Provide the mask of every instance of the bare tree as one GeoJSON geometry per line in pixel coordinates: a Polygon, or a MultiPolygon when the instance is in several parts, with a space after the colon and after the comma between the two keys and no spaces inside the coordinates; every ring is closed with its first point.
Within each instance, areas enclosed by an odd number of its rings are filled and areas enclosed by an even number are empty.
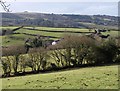
{"type": "Polygon", "coordinates": [[[24,50],[25,52],[25,48],[22,46],[12,46],[11,49],[13,54],[12,54],[14,59],[13,60],[13,66],[14,74],[16,75],[18,72],[17,71],[20,59],[20,55],[23,53],[25,53],[24,50]]]}
{"type": "Polygon", "coordinates": [[[27,63],[26,57],[25,56],[27,55],[20,55],[19,59],[20,71],[24,73],[25,71],[25,70],[27,63]]]}
{"type": "Polygon", "coordinates": [[[31,59],[32,60],[33,60],[34,67],[34,71],[38,71],[39,73],[40,68],[43,70],[46,68],[47,60],[49,57],[48,53],[47,55],[47,50],[46,50],[42,47],[38,48],[33,48],[29,51],[29,55],[31,59]]]}
{"type": "Polygon", "coordinates": [[[0,0],[0,3],[3,8],[6,12],[11,12],[10,9],[10,4],[7,4],[6,1],[0,0]]]}
{"type": "Polygon", "coordinates": [[[51,53],[51,56],[55,61],[58,67],[62,66],[63,68],[64,64],[63,58],[61,54],[62,54],[62,50],[60,49],[55,49],[57,50],[53,50],[51,53]]]}

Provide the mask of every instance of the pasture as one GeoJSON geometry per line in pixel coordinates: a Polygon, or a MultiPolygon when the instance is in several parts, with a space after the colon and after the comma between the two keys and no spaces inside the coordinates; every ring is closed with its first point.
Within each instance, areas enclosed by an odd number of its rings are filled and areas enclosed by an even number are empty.
{"type": "MultiPolygon", "coordinates": [[[[14,32],[17,34],[6,35],[4,36],[0,36],[2,39],[3,40],[2,43],[3,46],[7,46],[16,45],[14,44],[18,45],[22,45],[24,44],[24,40],[28,38],[34,38],[35,35],[39,35],[46,36],[50,37],[50,39],[55,40],[60,38],[61,37],[65,36],[66,34],[77,35],[83,35],[91,33],[89,32],[94,32],[94,30],[89,31],[89,29],[73,28],[60,28],[44,27],[36,27],[34,28],[36,29],[32,30],[32,27],[27,27],[20,29],[14,32]],[[31,30],[30,30],[26,28],[30,28],[31,30]]],[[[120,32],[116,31],[111,30],[110,32],[106,31],[108,32],[101,33],[105,35],[110,34],[110,36],[115,37],[117,37],[119,33],[120,32]]],[[[17,27],[15,27],[0,27],[2,29],[13,29],[17,27]]]]}
{"type": "MultiPolygon", "coordinates": [[[[2,81],[2,88],[5,89],[118,89],[118,80],[119,82],[118,75],[118,65],[114,65],[110,66],[99,66],[95,67],[77,68],[71,68],[63,70],[56,72],[40,73],[38,74],[14,77],[0,78],[0,81],[2,81]]],[[[52,39],[54,40],[59,39],[64,36],[68,34],[71,35],[85,35],[94,32],[94,30],[89,31],[89,29],[70,28],[59,28],[41,27],[35,27],[35,29],[32,29],[32,27],[24,27],[14,32],[14,34],[0,36],[1,39],[2,37],[2,46],[22,45],[24,45],[26,39],[29,38],[35,38],[36,35],[46,36],[46,38],[52,39]]],[[[114,37],[118,37],[119,32],[111,30],[111,31],[104,32],[101,34],[106,35],[110,34],[110,36],[114,37]]],[[[55,57],[55,60],[49,58],[50,63],[57,63],[55,57]],[[54,61],[56,62],[53,62],[54,61]]],[[[61,58],[69,56],[71,59],[71,56],[65,54],[61,56],[61,58]]],[[[27,72],[31,70],[32,69],[26,68],[26,70],[27,72]]],[[[10,27],[8,28],[13,29],[16,27],[10,27]]],[[[70,61],[66,59],[66,64],[68,64],[67,61],[70,61]]],[[[76,39],[82,39],[77,37],[76,39]]],[[[3,27],[5,28],[7,29],[8,27],[3,27]]],[[[72,51],[70,51],[73,55],[72,51]]],[[[106,54],[106,58],[108,57],[106,54]]],[[[68,52],[70,52],[69,51],[65,51],[68,52]]],[[[107,51],[108,53],[110,52],[108,51],[107,51]]],[[[75,52],[74,55],[76,55],[75,52]]],[[[23,61],[24,60],[20,61],[23,62],[23,61]]],[[[12,72],[14,71],[12,70],[11,70],[12,72]]],[[[61,53],[63,53],[62,51],[61,53]]],[[[87,54],[89,54],[88,52],[87,54]]],[[[35,57],[37,57],[36,55],[35,57]]],[[[102,59],[101,61],[103,61],[102,59]]],[[[37,64],[37,61],[36,62],[37,64]]]]}
{"type": "MultiPolygon", "coordinates": [[[[84,29],[74,28],[57,28],[43,27],[37,27],[34,29],[39,29],[37,31],[35,30],[21,29],[18,30],[14,33],[20,33],[18,34],[14,34],[2,36],[1,37],[3,41],[2,40],[2,44],[3,46],[7,46],[16,45],[14,44],[21,45],[19,44],[23,45],[24,44],[24,40],[28,38],[33,38],[34,36],[31,35],[37,35],[48,36],[52,37],[50,39],[56,40],[57,39],[58,39],[66,34],[78,34],[76,33],[66,33],[63,31],[69,31],[84,32],[88,32],[88,29],[84,29]],[[48,30],[48,32],[47,32],[43,30],[48,30]],[[54,32],[55,31],[61,31],[59,32],[54,32]],[[53,32],[49,32],[49,31],[53,31],[53,32]],[[32,34],[30,35],[26,35],[28,34],[32,34]]],[[[4,27],[1,29],[13,29],[17,27],[15,27],[4,27]]],[[[32,28],[30,27],[24,27],[27,28],[32,28]]]]}
{"type": "Polygon", "coordinates": [[[42,73],[34,75],[30,75],[17,77],[5,78],[0,79],[1,81],[2,79],[2,89],[118,89],[118,65],[114,65],[110,66],[104,66],[80,68],[76,68],[68,70],[61,71],[52,73],[42,73]]]}

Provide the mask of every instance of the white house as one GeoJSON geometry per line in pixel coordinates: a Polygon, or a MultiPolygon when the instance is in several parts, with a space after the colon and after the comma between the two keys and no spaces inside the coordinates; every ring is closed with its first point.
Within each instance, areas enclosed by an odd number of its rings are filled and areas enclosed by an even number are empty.
{"type": "Polygon", "coordinates": [[[58,42],[54,41],[53,40],[52,45],[56,45],[57,43],[58,42]]]}

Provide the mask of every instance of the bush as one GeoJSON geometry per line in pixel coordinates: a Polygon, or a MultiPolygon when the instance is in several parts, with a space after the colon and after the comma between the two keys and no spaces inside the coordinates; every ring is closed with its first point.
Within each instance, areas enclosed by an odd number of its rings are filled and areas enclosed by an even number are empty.
{"type": "Polygon", "coordinates": [[[91,51],[88,55],[89,57],[87,59],[93,62],[90,63],[100,64],[107,63],[112,63],[115,58],[116,57],[118,48],[117,47],[114,41],[115,40],[108,39],[110,40],[108,40],[104,42],[98,46],[99,45],[94,46],[91,51]]]}

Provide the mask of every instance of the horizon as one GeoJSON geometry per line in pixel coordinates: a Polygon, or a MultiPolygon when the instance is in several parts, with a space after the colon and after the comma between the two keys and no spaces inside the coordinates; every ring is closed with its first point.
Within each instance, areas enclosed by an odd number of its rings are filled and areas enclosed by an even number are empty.
{"type": "Polygon", "coordinates": [[[3,13],[7,13],[20,14],[18,13],[22,14],[20,13],[27,14],[49,14],[62,15],[79,15],[92,16],[96,16],[94,15],[98,16],[96,15],[105,16],[110,16],[117,17],[119,16],[109,15],[105,14],[107,15],[104,14],[96,14],[92,15],[88,14],[84,15],[86,14],[74,14],[70,13],[72,14],[68,14],[62,13],[64,14],[52,13],[46,13],[36,12],[32,12],[25,11],[21,12],[0,12],[2,14],[3,13]]]}

